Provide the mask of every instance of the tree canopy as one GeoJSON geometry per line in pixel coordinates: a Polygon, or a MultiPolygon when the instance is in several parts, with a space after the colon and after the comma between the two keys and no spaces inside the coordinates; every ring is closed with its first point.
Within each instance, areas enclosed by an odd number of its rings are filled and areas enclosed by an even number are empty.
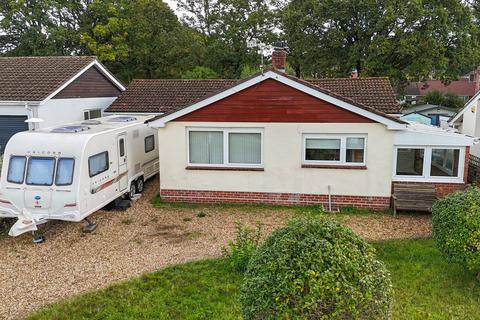
{"type": "Polygon", "coordinates": [[[387,76],[402,85],[407,80],[419,80],[433,77],[448,81],[474,68],[480,63],[480,44],[479,40],[480,6],[478,1],[446,0],[416,0],[400,2],[389,0],[177,0],[177,11],[173,12],[162,0],[1,0],[0,5],[0,54],[8,56],[89,54],[95,55],[123,80],[128,81],[134,77],[151,78],[210,77],[214,74],[222,78],[240,78],[260,69],[262,54],[268,63],[268,45],[279,39],[286,40],[289,47],[289,70],[304,78],[339,76],[348,76],[354,68],[363,76],[387,76]]]}

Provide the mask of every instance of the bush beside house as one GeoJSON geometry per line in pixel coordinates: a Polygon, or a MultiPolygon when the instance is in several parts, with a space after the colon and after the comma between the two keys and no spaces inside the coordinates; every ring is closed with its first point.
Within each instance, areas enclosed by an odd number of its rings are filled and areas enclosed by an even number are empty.
{"type": "Polygon", "coordinates": [[[470,187],[463,192],[458,192],[450,195],[436,202],[432,209],[432,216],[433,234],[436,246],[447,260],[451,262],[459,263],[472,272],[476,273],[480,280],[480,188],[470,187]]]}
{"type": "Polygon", "coordinates": [[[274,231],[251,259],[245,276],[241,299],[243,316],[247,319],[390,319],[393,291],[389,273],[384,264],[376,259],[374,249],[350,230],[333,221],[318,218],[316,219],[302,219],[291,222],[287,227],[274,231]]]}

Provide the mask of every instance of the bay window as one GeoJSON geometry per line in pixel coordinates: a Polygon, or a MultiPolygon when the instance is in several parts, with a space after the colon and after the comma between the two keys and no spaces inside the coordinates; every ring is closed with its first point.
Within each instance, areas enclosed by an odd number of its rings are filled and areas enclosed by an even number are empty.
{"type": "Polygon", "coordinates": [[[304,156],[303,161],[305,164],[338,165],[344,165],[348,166],[353,165],[365,165],[366,161],[365,162],[366,136],[348,135],[332,135],[328,134],[322,135],[313,135],[304,135],[304,156]]]}
{"type": "Polygon", "coordinates": [[[188,129],[188,161],[190,166],[235,167],[258,167],[262,165],[262,131],[257,129],[192,129],[188,129]]]}
{"type": "Polygon", "coordinates": [[[456,180],[459,182],[463,182],[463,166],[465,152],[463,148],[422,146],[415,146],[411,147],[395,147],[395,171],[394,176],[397,180],[440,181],[449,181],[456,180]]]}

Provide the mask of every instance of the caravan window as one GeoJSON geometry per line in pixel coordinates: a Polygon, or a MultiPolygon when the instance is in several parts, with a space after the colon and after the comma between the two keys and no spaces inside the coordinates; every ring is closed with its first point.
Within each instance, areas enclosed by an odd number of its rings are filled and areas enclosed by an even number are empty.
{"type": "Polygon", "coordinates": [[[91,156],[88,161],[89,167],[89,173],[90,177],[92,177],[104,172],[108,170],[109,168],[109,161],[108,152],[106,151],[101,153],[91,156]]]}
{"type": "Polygon", "coordinates": [[[52,186],[53,182],[55,163],[55,159],[50,157],[32,157],[29,158],[27,171],[26,182],[29,185],[52,186]]]}
{"type": "Polygon", "coordinates": [[[145,138],[145,153],[147,153],[155,149],[155,142],[154,135],[150,135],[145,138]]]}
{"type": "Polygon", "coordinates": [[[58,161],[57,165],[57,169],[55,183],[58,186],[66,186],[71,185],[73,181],[74,167],[74,159],[70,158],[60,158],[58,161]]]}
{"type": "Polygon", "coordinates": [[[7,181],[11,183],[22,184],[24,180],[25,167],[26,163],[26,157],[22,156],[13,156],[10,158],[9,165],[8,173],[7,177],[7,181]]]}

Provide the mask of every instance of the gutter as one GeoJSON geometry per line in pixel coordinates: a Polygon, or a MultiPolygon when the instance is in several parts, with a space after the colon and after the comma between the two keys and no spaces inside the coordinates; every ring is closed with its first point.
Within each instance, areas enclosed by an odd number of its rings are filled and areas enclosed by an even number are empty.
{"type": "Polygon", "coordinates": [[[7,101],[3,100],[5,101],[0,101],[0,106],[23,106],[27,105],[34,106],[38,106],[42,103],[39,101],[7,101]]]}

